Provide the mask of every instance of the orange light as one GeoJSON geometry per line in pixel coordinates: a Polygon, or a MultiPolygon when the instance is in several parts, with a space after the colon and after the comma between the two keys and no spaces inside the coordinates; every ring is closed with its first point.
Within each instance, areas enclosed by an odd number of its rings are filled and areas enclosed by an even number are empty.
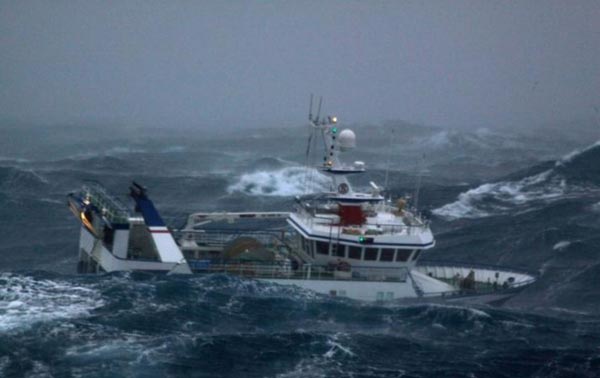
{"type": "Polygon", "coordinates": [[[81,220],[84,226],[91,232],[95,235],[97,234],[93,226],[89,220],[87,218],[84,212],[81,212],[80,215],[81,220]]]}

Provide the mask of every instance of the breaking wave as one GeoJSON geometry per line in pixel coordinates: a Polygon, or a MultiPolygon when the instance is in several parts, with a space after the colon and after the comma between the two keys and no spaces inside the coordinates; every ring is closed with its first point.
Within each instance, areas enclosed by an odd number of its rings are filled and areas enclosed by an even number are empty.
{"type": "Polygon", "coordinates": [[[551,177],[552,171],[547,171],[518,181],[506,181],[485,184],[460,194],[457,201],[433,210],[433,213],[447,219],[470,218],[479,218],[504,213],[517,206],[536,201],[550,201],[561,197],[566,193],[567,187],[566,181],[559,177],[551,177]]]}
{"type": "Polygon", "coordinates": [[[600,141],[598,141],[593,144],[583,149],[576,149],[569,153],[563,156],[563,157],[556,161],[555,166],[561,166],[568,165],[577,159],[589,153],[594,151],[596,148],[600,146],[600,141]]]}
{"type": "Polygon", "coordinates": [[[513,146],[515,142],[510,138],[504,137],[488,129],[481,128],[471,132],[464,132],[456,130],[443,130],[417,140],[416,144],[421,148],[440,150],[456,149],[479,150],[491,150],[494,148],[513,146]]]}
{"type": "Polygon", "coordinates": [[[571,245],[571,242],[566,240],[562,240],[564,241],[560,241],[554,245],[552,249],[555,250],[563,250],[567,248],[571,245]]]}
{"type": "Polygon", "coordinates": [[[528,176],[519,180],[504,181],[484,184],[460,194],[456,201],[433,210],[433,213],[448,220],[463,218],[479,218],[503,214],[525,205],[545,204],[561,199],[586,195],[593,195],[600,190],[600,174],[597,167],[600,160],[600,141],[582,150],[577,150],[557,160],[553,167],[535,175],[528,176]]]}
{"type": "Polygon", "coordinates": [[[327,190],[330,182],[329,178],[313,168],[297,167],[287,167],[275,170],[261,170],[251,173],[242,174],[238,180],[227,188],[229,193],[240,192],[251,195],[260,196],[294,196],[327,190]]]}

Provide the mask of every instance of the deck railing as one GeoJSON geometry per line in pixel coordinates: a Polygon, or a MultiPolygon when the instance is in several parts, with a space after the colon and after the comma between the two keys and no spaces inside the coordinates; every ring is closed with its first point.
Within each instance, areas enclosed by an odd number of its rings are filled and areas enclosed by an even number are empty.
{"type": "Polygon", "coordinates": [[[283,244],[286,237],[286,230],[257,230],[235,229],[219,229],[193,230],[185,229],[183,230],[177,230],[173,233],[177,241],[183,239],[193,240],[200,246],[223,246],[236,239],[244,236],[253,238],[265,246],[270,246],[283,244]]]}
{"type": "Polygon", "coordinates": [[[190,267],[195,273],[226,273],[248,278],[287,279],[312,280],[326,280],[391,282],[406,282],[408,275],[408,269],[404,267],[396,268],[384,268],[357,266],[341,270],[334,265],[321,265],[305,264],[301,266],[294,266],[291,261],[270,262],[244,261],[187,260],[190,267]]]}
{"type": "Polygon", "coordinates": [[[84,196],[88,196],[93,205],[97,207],[99,210],[104,212],[104,216],[112,223],[127,223],[130,214],[126,206],[119,200],[108,192],[101,184],[94,181],[87,181],[82,187],[82,193],[84,196]]]}
{"type": "Polygon", "coordinates": [[[535,279],[540,275],[538,273],[533,271],[515,267],[502,265],[502,266],[491,264],[467,262],[460,261],[442,260],[426,260],[422,259],[417,262],[417,267],[430,267],[439,266],[461,268],[483,269],[493,271],[513,272],[522,275],[528,276],[535,279]]]}
{"type": "MultiPolygon", "coordinates": [[[[378,227],[377,228],[368,230],[364,235],[370,235],[374,236],[381,235],[414,235],[429,230],[429,225],[425,223],[410,225],[406,225],[383,223],[370,223],[369,225],[378,227]]],[[[363,234],[361,230],[350,227],[343,227],[339,225],[339,221],[337,217],[335,218],[326,215],[322,217],[316,216],[305,210],[303,210],[297,213],[299,218],[310,227],[317,225],[320,225],[328,227],[340,226],[342,229],[341,234],[354,235],[363,234]]]]}
{"type": "Polygon", "coordinates": [[[520,288],[528,285],[536,281],[538,274],[521,269],[503,266],[498,266],[487,264],[481,264],[450,261],[428,260],[422,260],[417,263],[415,269],[425,274],[429,274],[438,279],[444,280],[457,288],[457,292],[462,294],[471,292],[476,293],[484,293],[501,291],[520,288]],[[472,288],[466,288],[461,285],[472,271],[475,281],[472,288]]]}

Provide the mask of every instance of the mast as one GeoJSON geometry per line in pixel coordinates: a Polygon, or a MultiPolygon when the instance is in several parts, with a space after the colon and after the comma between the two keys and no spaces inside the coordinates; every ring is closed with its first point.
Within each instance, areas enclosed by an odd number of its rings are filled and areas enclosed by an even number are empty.
{"type": "Polygon", "coordinates": [[[323,148],[323,159],[321,164],[317,166],[320,171],[328,175],[332,181],[332,186],[328,196],[339,201],[354,202],[376,202],[384,199],[379,195],[380,188],[372,185],[373,190],[371,194],[355,192],[352,187],[348,179],[348,175],[363,173],[365,172],[365,167],[363,162],[357,161],[352,164],[345,163],[340,157],[342,153],[352,149],[356,146],[356,137],[353,131],[349,129],[340,130],[337,116],[333,115],[321,116],[321,110],[323,103],[322,97],[319,97],[319,101],[316,116],[312,115],[313,103],[313,95],[311,95],[311,101],[309,107],[309,123],[311,131],[309,138],[309,144],[307,150],[307,161],[312,148],[311,141],[313,145],[318,137],[322,140],[323,148]]]}

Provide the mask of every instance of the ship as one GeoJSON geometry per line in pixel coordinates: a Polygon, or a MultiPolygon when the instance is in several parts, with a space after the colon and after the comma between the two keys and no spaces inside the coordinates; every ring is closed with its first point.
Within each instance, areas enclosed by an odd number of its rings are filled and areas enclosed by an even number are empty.
{"type": "MultiPolygon", "coordinates": [[[[329,190],[297,196],[292,209],[279,212],[196,212],[189,215],[184,226],[176,229],[167,226],[143,185],[133,181],[128,191],[133,206],[126,204],[97,182],[85,182],[79,191],[68,194],[68,205],[80,223],[78,273],[89,274],[120,272],[143,272],[172,275],[223,274],[282,285],[292,285],[324,295],[363,301],[387,302],[406,301],[501,303],[537,280],[536,274],[519,269],[470,263],[420,261],[420,257],[435,246],[435,240],[428,221],[403,198],[393,200],[383,194],[383,189],[371,181],[367,190],[355,190],[348,177],[366,173],[366,164],[360,160],[348,164],[340,156],[356,147],[356,135],[351,129],[341,129],[335,116],[320,117],[321,101],[317,113],[312,115],[312,95],[309,117],[310,134],[306,156],[319,145],[325,146],[321,152],[323,160],[316,166],[319,172],[330,177],[329,190]]],[[[315,171],[307,166],[307,182],[315,171]]]]}

